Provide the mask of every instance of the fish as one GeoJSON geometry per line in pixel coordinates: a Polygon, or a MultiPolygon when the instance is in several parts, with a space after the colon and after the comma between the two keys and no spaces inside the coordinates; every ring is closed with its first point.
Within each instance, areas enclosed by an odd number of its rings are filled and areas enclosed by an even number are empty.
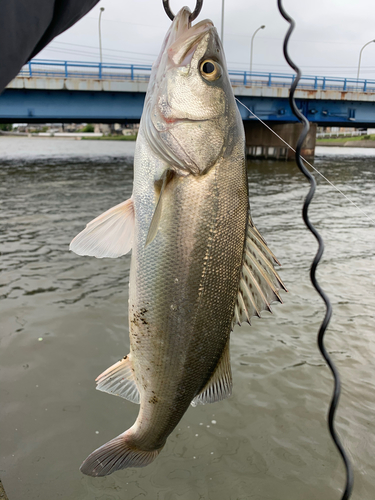
{"type": "Polygon", "coordinates": [[[189,21],[190,10],[184,6],[174,18],[152,70],[136,145],[132,196],[93,220],[72,241],[70,249],[80,255],[117,258],[131,251],[129,290],[129,322],[130,352],[96,378],[97,389],[141,405],[134,425],[90,454],[79,469],[88,476],[104,476],[125,468],[147,466],[159,455],[170,435],[189,407],[223,400],[232,394],[232,379],[228,338],[234,326],[261,314],[274,301],[282,302],[279,291],[286,288],[274,267],[278,262],[254,224],[250,214],[243,123],[233,95],[222,44],[211,20],[203,20],[194,25],[189,21]]]}

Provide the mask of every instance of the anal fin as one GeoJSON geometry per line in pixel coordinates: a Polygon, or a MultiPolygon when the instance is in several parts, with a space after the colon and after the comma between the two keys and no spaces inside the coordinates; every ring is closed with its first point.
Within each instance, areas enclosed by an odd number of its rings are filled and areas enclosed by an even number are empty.
{"type": "Polygon", "coordinates": [[[224,350],[215,370],[207,384],[199,394],[192,400],[191,405],[195,406],[199,404],[213,403],[228,398],[232,392],[232,377],[230,361],[229,344],[229,338],[227,344],[224,349],[224,350]]]}
{"type": "Polygon", "coordinates": [[[136,383],[134,375],[134,371],[131,359],[131,353],[110,367],[97,377],[96,382],[98,390],[122,397],[137,404],[140,404],[140,395],[136,383]]]}

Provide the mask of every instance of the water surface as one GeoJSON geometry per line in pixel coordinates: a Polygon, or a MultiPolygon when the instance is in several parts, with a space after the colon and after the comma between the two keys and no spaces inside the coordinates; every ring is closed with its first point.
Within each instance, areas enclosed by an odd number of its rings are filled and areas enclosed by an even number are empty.
{"type": "MultiPolygon", "coordinates": [[[[249,164],[249,182],[252,212],[256,224],[283,265],[279,273],[290,291],[283,295],[284,304],[273,306],[274,314],[235,329],[230,343],[234,385],[233,397],[223,402],[189,409],[156,461],[144,469],[129,469],[104,478],[89,478],[79,473],[79,466],[89,453],[133,424],[139,407],[127,401],[94,390],[95,377],[129,351],[127,315],[129,256],[113,260],[78,257],[67,250],[70,241],[93,217],[131,196],[134,144],[126,142],[81,141],[0,137],[0,197],[1,217],[0,240],[0,306],[1,320],[0,343],[1,390],[0,399],[0,475],[10,500],[93,500],[147,499],[174,500],[315,500],[340,498],[344,469],[328,434],[325,418],[332,388],[331,376],[316,347],[316,333],[323,316],[323,305],[309,283],[308,269],[317,245],[301,221],[301,205],[308,185],[293,163],[259,161],[249,164]]],[[[327,346],[342,374],[343,393],[337,419],[337,427],[355,465],[354,500],[373,500],[375,491],[374,457],[375,453],[375,344],[374,331],[375,281],[375,227],[337,192],[318,178],[318,192],[311,209],[311,218],[326,240],[326,251],[317,276],[333,301],[334,314],[327,336],[327,346]]],[[[317,148],[316,167],[371,215],[375,213],[375,163],[366,150],[349,151],[338,158],[332,148],[317,148]]]]}

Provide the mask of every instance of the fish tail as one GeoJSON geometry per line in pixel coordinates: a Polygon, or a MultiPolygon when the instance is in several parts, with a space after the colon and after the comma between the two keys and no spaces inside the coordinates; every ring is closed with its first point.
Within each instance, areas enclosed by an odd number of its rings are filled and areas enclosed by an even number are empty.
{"type": "Polygon", "coordinates": [[[162,447],[154,450],[142,450],[137,444],[134,438],[134,434],[130,429],[111,440],[91,453],[81,465],[80,471],[86,475],[95,477],[104,476],[111,474],[115,471],[131,467],[145,467],[153,461],[161,451],[162,447]]]}

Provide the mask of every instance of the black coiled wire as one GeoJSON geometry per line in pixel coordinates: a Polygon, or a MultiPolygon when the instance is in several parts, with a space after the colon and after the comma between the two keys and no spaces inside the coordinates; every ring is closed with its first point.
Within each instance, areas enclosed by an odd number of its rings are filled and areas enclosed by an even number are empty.
{"type": "Polygon", "coordinates": [[[346,485],[341,500],[349,500],[353,489],[353,473],[350,461],[335,429],[334,420],[335,414],[339,401],[341,386],[339,374],[337,369],[327,351],[324,344],[324,335],[332,314],[332,307],[329,299],[320,286],[316,278],[316,270],[324,251],[324,244],[321,236],[311,222],[308,216],[308,208],[314,196],[316,188],[316,182],[314,177],[304,165],[300,155],[302,146],[310,128],[308,119],[300,112],[296,105],[294,95],[297,86],[301,77],[301,72],[299,68],[291,59],[288,52],[288,43],[295,26],[295,21],[287,14],[282,5],[282,0],[277,0],[279,12],[290,25],[284,40],[283,49],[285,59],[291,68],[296,72],[297,76],[290,88],[289,103],[293,113],[303,125],[303,129],[300,135],[297,143],[295,156],[297,165],[301,171],[310,182],[310,189],[305,199],[303,207],[303,219],[307,227],[315,237],[318,243],[318,249],[310,269],[310,277],[312,284],[324,301],[326,308],[326,312],[318,333],[318,345],[321,353],[328,365],[333,375],[334,381],[334,388],[328,415],[328,425],[331,436],[343,460],[346,474],[346,485]]]}

